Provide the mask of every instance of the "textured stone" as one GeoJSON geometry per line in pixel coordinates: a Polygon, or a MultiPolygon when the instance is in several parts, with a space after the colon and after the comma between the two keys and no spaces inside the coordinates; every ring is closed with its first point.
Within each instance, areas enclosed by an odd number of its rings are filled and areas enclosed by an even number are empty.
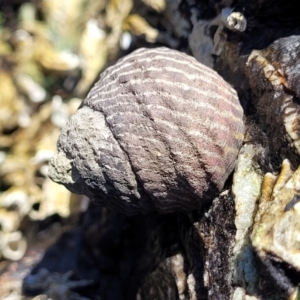
{"type": "Polygon", "coordinates": [[[234,195],[235,209],[235,225],[236,229],[235,244],[233,250],[233,263],[232,267],[233,271],[233,282],[238,286],[242,286],[247,285],[249,291],[254,291],[257,285],[258,279],[258,275],[255,266],[252,249],[249,237],[249,231],[252,229],[254,216],[257,208],[256,205],[260,195],[263,176],[255,158],[263,155],[263,148],[247,142],[241,149],[239,154],[236,168],[234,173],[232,191],[234,195]]]}
{"type": "Polygon", "coordinates": [[[298,166],[300,162],[299,158],[300,150],[300,139],[299,130],[300,126],[299,119],[300,114],[299,107],[299,100],[300,92],[298,84],[299,80],[299,66],[300,62],[298,54],[300,49],[300,35],[292,35],[287,37],[276,40],[266,48],[259,50],[253,50],[247,59],[245,66],[245,71],[246,75],[249,79],[250,86],[252,91],[255,96],[255,105],[257,109],[256,117],[264,130],[267,137],[266,142],[272,151],[270,151],[271,161],[277,170],[285,158],[289,159],[294,167],[298,166]]]}
{"type": "Polygon", "coordinates": [[[215,72],[185,54],[165,48],[147,49],[141,48],[122,59],[104,72],[79,109],[62,131],[58,143],[58,152],[51,162],[49,175],[51,179],[64,185],[73,192],[82,193],[104,205],[129,214],[151,211],[155,209],[162,213],[193,210],[210,200],[222,189],[228,176],[233,170],[244,132],[243,111],[235,91],[215,72]]]}
{"type": "MultiPolygon", "coordinates": [[[[288,271],[293,269],[299,272],[300,268],[299,233],[300,229],[299,224],[299,209],[300,167],[293,173],[290,163],[286,158],[283,162],[280,174],[276,176],[271,173],[267,173],[264,178],[260,200],[257,214],[256,214],[251,238],[252,244],[261,260],[266,266],[271,275],[278,283],[279,287],[283,290],[290,296],[299,293],[299,288],[294,286],[290,280],[281,269],[285,270],[285,265],[288,266],[288,271]]],[[[292,297],[289,299],[297,299],[292,297]]]]}

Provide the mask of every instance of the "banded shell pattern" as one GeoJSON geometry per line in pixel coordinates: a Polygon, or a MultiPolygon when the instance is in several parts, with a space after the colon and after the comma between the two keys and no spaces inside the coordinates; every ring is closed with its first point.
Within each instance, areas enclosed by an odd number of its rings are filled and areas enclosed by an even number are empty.
{"type": "Polygon", "coordinates": [[[145,49],[141,48],[126,56],[102,73],[100,80],[96,83],[76,113],[61,132],[56,155],[51,159],[49,175],[51,179],[64,185],[73,192],[82,193],[106,206],[130,215],[155,210],[164,213],[193,210],[210,201],[222,189],[227,178],[234,168],[237,155],[242,142],[244,133],[243,112],[235,90],[214,71],[184,53],[166,48],[145,49]]]}

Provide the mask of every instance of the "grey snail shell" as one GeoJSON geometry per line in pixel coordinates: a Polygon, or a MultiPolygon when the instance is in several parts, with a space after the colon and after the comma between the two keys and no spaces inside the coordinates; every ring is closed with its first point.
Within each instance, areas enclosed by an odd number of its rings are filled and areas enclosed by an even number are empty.
{"type": "Polygon", "coordinates": [[[121,59],[102,73],[100,79],[94,86],[76,113],[71,118],[60,134],[57,153],[50,162],[49,176],[53,180],[64,185],[72,192],[84,194],[105,206],[131,215],[156,210],[161,213],[169,213],[177,211],[188,211],[198,208],[204,203],[212,200],[215,195],[221,191],[227,178],[233,170],[238,152],[242,142],[244,133],[243,112],[235,90],[214,71],[184,53],[162,47],[151,49],[139,49],[121,59]]]}

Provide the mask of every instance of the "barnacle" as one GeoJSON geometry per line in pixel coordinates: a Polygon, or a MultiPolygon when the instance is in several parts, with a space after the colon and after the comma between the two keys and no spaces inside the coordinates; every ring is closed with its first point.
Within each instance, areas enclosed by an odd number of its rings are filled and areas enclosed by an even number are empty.
{"type": "MultiPolygon", "coordinates": [[[[284,127],[289,144],[294,146],[297,153],[300,154],[300,118],[299,99],[300,95],[299,86],[299,58],[300,40],[299,36],[289,36],[289,37],[278,39],[267,48],[262,50],[253,50],[249,56],[246,65],[250,72],[251,85],[256,87],[264,93],[270,93],[265,97],[260,97],[261,101],[270,101],[264,105],[271,108],[264,113],[270,115],[265,119],[273,124],[268,124],[268,128],[279,128],[284,127]],[[266,85],[260,78],[256,72],[257,68],[263,74],[263,78],[268,80],[273,89],[266,89],[266,85]]],[[[285,139],[278,139],[276,135],[280,134],[273,130],[269,135],[269,141],[274,140],[277,145],[275,149],[274,145],[270,146],[279,152],[283,145],[279,143],[285,139]]],[[[284,157],[288,156],[291,160],[291,153],[285,153],[284,157]]],[[[261,104],[257,107],[263,107],[261,104]]]]}
{"type": "Polygon", "coordinates": [[[244,15],[240,12],[234,12],[232,8],[227,8],[229,7],[222,9],[221,16],[223,23],[224,21],[225,26],[231,30],[233,30],[241,32],[245,31],[247,26],[247,21],[244,15]]]}
{"type": "Polygon", "coordinates": [[[261,194],[258,210],[255,218],[253,230],[251,237],[252,244],[259,256],[275,276],[282,274],[278,271],[272,272],[272,261],[285,264],[299,272],[300,270],[300,225],[299,221],[300,215],[300,165],[294,173],[289,162],[286,158],[283,162],[280,174],[276,176],[270,173],[266,174],[262,185],[261,194]]]}

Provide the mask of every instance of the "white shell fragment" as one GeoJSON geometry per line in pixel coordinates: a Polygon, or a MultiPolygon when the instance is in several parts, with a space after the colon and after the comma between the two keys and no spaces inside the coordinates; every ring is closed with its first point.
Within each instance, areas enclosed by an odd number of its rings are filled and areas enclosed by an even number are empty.
{"type": "Polygon", "coordinates": [[[228,29],[237,31],[242,32],[246,30],[247,25],[247,21],[243,14],[240,12],[234,12],[232,8],[227,7],[227,8],[222,9],[221,16],[221,18],[224,24],[228,29]]]}
{"type": "Polygon", "coordinates": [[[16,261],[20,260],[24,255],[26,251],[27,247],[27,243],[25,239],[20,231],[13,231],[15,232],[3,233],[0,232],[0,253],[4,258],[9,260],[16,261]]]}

